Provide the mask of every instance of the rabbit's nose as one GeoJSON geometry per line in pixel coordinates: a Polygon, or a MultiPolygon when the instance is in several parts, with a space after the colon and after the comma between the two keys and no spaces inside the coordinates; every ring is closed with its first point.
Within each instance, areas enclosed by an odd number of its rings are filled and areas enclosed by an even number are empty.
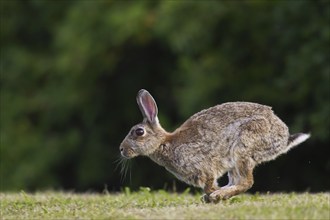
{"type": "Polygon", "coordinates": [[[120,152],[123,152],[124,149],[122,148],[124,147],[120,147],[120,152]]]}

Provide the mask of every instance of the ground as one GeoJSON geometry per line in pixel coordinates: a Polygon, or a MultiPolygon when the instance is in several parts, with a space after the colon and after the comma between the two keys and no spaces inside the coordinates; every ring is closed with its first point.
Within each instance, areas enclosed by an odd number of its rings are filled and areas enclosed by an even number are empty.
{"type": "Polygon", "coordinates": [[[187,191],[182,193],[170,193],[163,191],[150,191],[149,188],[142,188],[137,192],[132,192],[127,188],[121,193],[85,194],[80,194],[65,192],[44,192],[29,194],[24,192],[16,193],[0,193],[1,208],[0,219],[128,219],[235,219],[330,219],[330,193],[297,193],[283,194],[279,193],[273,194],[243,194],[217,204],[205,204],[200,201],[200,194],[192,194],[187,191]]]}

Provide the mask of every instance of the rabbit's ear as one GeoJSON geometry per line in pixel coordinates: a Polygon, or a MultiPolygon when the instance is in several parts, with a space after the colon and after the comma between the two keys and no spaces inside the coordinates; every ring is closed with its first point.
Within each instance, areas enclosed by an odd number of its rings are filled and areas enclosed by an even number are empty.
{"type": "Polygon", "coordinates": [[[138,93],[137,97],[136,99],[142,114],[144,118],[148,120],[148,122],[152,124],[158,122],[157,113],[158,115],[158,109],[155,101],[148,91],[147,90],[141,89],[138,93]]]}

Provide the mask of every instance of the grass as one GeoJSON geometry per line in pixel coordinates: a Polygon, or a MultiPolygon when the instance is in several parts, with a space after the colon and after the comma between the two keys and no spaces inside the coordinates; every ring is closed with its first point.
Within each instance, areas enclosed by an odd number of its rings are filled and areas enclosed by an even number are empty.
{"type": "Polygon", "coordinates": [[[187,191],[183,193],[170,193],[163,191],[158,191],[152,192],[147,188],[142,188],[137,192],[131,192],[127,187],[122,193],[88,194],[79,194],[59,192],[46,192],[31,194],[23,193],[0,193],[1,205],[0,219],[112,219],[319,219],[330,219],[330,193],[318,193],[314,194],[308,193],[298,194],[294,193],[288,194],[258,194],[254,195],[246,194],[240,195],[218,204],[203,204],[199,199],[201,195],[192,195],[187,191]]]}

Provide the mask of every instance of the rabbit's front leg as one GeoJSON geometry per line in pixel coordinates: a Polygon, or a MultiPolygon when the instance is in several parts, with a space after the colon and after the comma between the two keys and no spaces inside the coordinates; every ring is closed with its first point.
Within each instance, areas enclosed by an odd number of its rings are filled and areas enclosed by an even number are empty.
{"type": "Polygon", "coordinates": [[[250,188],[252,187],[254,181],[253,180],[253,170],[254,166],[250,163],[245,162],[241,162],[235,165],[238,165],[232,170],[228,172],[229,182],[229,184],[217,190],[216,190],[209,195],[208,198],[210,202],[217,203],[221,200],[229,199],[233,196],[237,195],[246,191],[250,188]]]}
{"type": "Polygon", "coordinates": [[[209,196],[211,193],[216,191],[220,189],[217,184],[216,178],[210,177],[212,178],[207,179],[205,183],[204,190],[205,194],[201,197],[202,202],[209,203],[213,202],[211,201],[213,200],[210,200],[209,196]]]}

